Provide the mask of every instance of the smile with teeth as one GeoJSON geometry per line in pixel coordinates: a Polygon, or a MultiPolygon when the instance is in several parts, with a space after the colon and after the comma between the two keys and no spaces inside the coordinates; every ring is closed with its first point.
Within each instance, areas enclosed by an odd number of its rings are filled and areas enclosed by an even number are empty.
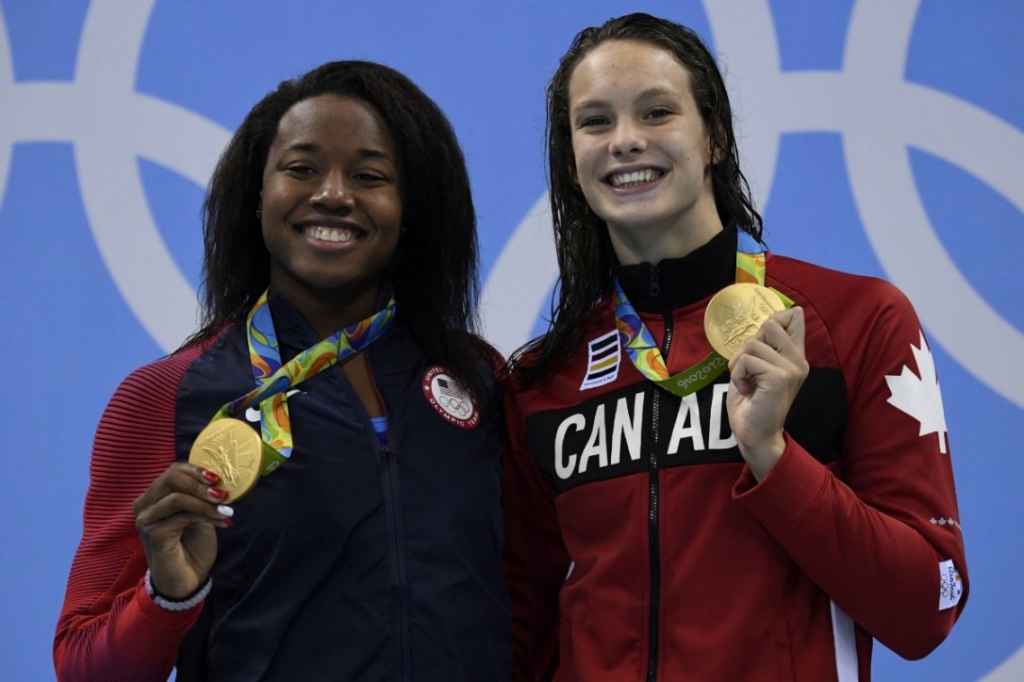
{"type": "Polygon", "coordinates": [[[317,225],[306,225],[301,228],[303,235],[312,239],[322,241],[338,243],[345,243],[354,241],[361,236],[358,232],[350,228],[344,227],[333,227],[317,225]]]}
{"type": "Polygon", "coordinates": [[[655,169],[649,168],[647,169],[624,173],[613,173],[608,177],[608,181],[613,187],[620,188],[628,188],[651,182],[659,178],[663,175],[662,171],[655,169]]]}

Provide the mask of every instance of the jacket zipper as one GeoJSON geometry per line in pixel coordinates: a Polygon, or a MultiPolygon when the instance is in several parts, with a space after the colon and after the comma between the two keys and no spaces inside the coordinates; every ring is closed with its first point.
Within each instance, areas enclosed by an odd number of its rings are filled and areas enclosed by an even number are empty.
{"type": "MultiPolygon", "coordinates": [[[[649,655],[647,677],[647,682],[657,682],[660,629],[660,557],[659,534],[659,468],[658,454],[660,422],[660,392],[656,387],[653,391],[652,408],[652,446],[649,462],[649,517],[648,522],[649,544],[650,578],[649,635],[649,655]]],[[[668,353],[672,337],[672,312],[666,308],[663,312],[665,329],[661,352],[667,366],[668,353]]],[[[656,301],[660,296],[660,284],[658,267],[654,265],[651,272],[650,294],[656,301]]]]}
{"type": "Polygon", "coordinates": [[[399,659],[397,680],[411,680],[411,647],[409,639],[409,606],[407,592],[408,583],[403,540],[404,532],[401,511],[397,449],[392,449],[393,441],[391,422],[384,399],[373,375],[370,352],[367,354],[367,366],[371,381],[383,408],[387,427],[386,445],[381,443],[364,408],[364,417],[377,453],[386,518],[391,586],[395,617],[394,636],[399,659]]]}
{"type": "Polygon", "coordinates": [[[397,451],[393,451],[388,444],[379,448],[380,458],[380,466],[389,538],[389,549],[391,572],[392,595],[395,607],[395,630],[396,646],[399,653],[399,680],[410,680],[411,652],[408,634],[409,620],[409,607],[407,595],[407,570],[405,559],[403,540],[404,534],[399,497],[397,451]]]}

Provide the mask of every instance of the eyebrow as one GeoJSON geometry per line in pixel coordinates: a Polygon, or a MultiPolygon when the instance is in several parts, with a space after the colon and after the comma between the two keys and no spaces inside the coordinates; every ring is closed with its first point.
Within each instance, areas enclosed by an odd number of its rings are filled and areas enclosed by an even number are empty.
{"type": "MultiPolygon", "coordinates": [[[[673,90],[662,87],[649,88],[640,93],[634,100],[634,102],[641,102],[663,96],[675,96],[678,94],[673,90]]],[[[601,99],[588,99],[575,106],[573,111],[586,109],[601,108],[608,105],[608,101],[601,99]]]]}
{"type": "MultiPolygon", "coordinates": [[[[390,160],[391,156],[386,152],[382,150],[373,148],[361,148],[356,151],[361,158],[370,159],[379,159],[390,160]]],[[[287,147],[283,151],[287,152],[292,151],[297,151],[311,153],[316,153],[320,151],[320,147],[314,143],[298,142],[287,147]]]]}

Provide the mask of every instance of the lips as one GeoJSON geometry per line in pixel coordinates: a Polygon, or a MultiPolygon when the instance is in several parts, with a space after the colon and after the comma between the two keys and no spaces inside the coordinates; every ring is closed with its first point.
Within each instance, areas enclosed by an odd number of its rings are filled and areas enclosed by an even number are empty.
{"type": "Polygon", "coordinates": [[[311,240],[333,244],[344,244],[353,242],[366,235],[366,231],[359,226],[348,223],[338,223],[315,221],[298,223],[295,228],[301,235],[311,240]]]}
{"type": "Polygon", "coordinates": [[[665,173],[663,170],[655,168],[645,168],[633,170],[613,172],[606,176],[605,182],[618,189],[627,189],[636,187],[653,182],[661,178],[665,173]]]}
{"type": "Polygon", "coordinates": [[[319,226],[305,226],[302,231],[304,235],[312,239],[321,241],[346,243],[356,240],[360,235],[353,230],[346,228],[338,228],[319,226]]]}

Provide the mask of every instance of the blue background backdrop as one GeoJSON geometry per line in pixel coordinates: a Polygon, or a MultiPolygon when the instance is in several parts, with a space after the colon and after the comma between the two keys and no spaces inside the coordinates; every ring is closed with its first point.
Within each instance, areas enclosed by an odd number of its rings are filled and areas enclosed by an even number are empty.
{"type": "Polygon", "coordinates": [[[93,429],[111,393],[126,373],[175,347],[194,326],[201,248],[198,216],[204,185],[219,152],[252,104],[280,81],[334,58],[366,58],[385,62],[409,74],[449,114],[464,146],[477,198],[483,254],[485,333],[507,353],[541,328],[554,271],[545,205],[543,87],[576,30],[640,8],[693,26],[719,53],[737,109],[741,155],[765,215],[770,248],[844,270],[887,277],[909,293],[929,333],[942,385],[973,590],[966,612],[946,643],[923,662],[908,663],[877,647],[876,680],[1024,680],[1024,537],[1018,485],[1024,474],[1018,446],[1024,414],[1024,313],[1017,246],[1024,231],[1024,94],[1018,85],[1024,62],[1024,4],[1006,0],[950,3],[939,0],[682,0],[651,2],[574,1],[337,3],[327,0],[164,0],[0,0],[0,357],[3,363],[0,426],[7,442],[0,503],[5,524],[0,562],[0,679],[52,680],[51,640],[79,533],[93,429]]]}

